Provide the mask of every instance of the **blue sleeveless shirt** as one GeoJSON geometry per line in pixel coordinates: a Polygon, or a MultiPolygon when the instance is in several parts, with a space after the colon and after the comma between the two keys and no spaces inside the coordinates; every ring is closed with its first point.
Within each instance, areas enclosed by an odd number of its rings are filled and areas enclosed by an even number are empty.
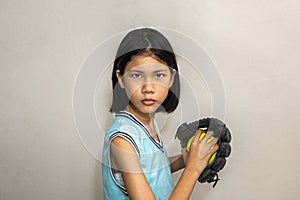
{"type": "Polygon", "coordinates": [[[171,174],[169,162],[159,131],[155,123],[155,126],[159,141],[154,140],[149,131],[142,122],[139,121],[135,116],[130,113],[125,111],[116,113],[114,122],[107,132],[105,138],[102,159],[102,176],[104,195],[104,200],[125,200],[129,199],[121,174],[119,173],[114,174],[110,161],[110,145],[112,140],[116,137],[122,137],[132,144],[139,157],[140,164],[147,180],[157,200],[166,200],[169,196],[174,188],[174,183],[171,174]]]}

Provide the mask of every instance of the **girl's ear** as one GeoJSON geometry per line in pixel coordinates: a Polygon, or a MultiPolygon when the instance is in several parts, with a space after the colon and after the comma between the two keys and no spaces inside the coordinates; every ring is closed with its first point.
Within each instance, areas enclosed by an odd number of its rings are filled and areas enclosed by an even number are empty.
{"type": "Polygon", "coordinates": [[[120,74],[120,70],[116,70],[116,75],[118,79],[118,84],[119,82],[120,87],[124,89],[125,88],[121,73],[120,74]]]}
{"type": "Polygon", "coordinates": [[[171,69],[174,71],[171,73],[171,78],[170,82],[169,87],[173,87],[172,86],[174,82],[175,76],[177,72],[175,69],[171,69]]]}

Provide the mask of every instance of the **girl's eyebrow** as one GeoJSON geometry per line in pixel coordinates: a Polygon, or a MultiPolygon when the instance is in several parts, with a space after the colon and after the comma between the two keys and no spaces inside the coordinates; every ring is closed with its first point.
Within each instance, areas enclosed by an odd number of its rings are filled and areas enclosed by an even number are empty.
{"type": "MultiPolygon", "coordinates": [[[[139,70],[135,69],[131,69],[130,71],[129,69],[129,72],[142,73],[144,73],[144,71],[139,70]]],[[[169,70],[165,69],[159,69],[152,72],[155,73],[162,72],[166,72],[169,70]]]]}
{"type": "Polygon", "coordinates": [[[142,73],[144,72],[139,70],[133,69],[132,69],[128,71],[131,72],[142,73]]]}
{"type": "Polygon", "coordinates": [[[163,72],[167,72],[169,70],[165,69],[160,69],[155,71],[154,72],[154,73],[163,72]]]}

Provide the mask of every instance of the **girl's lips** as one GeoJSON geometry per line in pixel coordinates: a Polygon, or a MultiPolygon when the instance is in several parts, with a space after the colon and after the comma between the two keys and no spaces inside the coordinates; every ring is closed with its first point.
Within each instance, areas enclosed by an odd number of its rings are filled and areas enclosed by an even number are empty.
{"type": "Polygon", "coordinates": [[[145,105],[149,106],[154,104],[155,102],[155,100],[149,99],[145,99],[141,101],[143,102],[142,103],[145,105]]]}

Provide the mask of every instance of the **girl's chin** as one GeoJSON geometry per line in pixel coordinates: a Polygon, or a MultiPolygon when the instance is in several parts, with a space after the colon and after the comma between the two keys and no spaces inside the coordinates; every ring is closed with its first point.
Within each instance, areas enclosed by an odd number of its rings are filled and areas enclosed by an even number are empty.
{"type": "Polygon", "coordinates": [[[152,109],[154,108],[150,109],[152,108],[148,108],[146,109],[139,109],[138,112],[144,114],[154,114],[155,113],[157,109],[152,109]]]}
{"type": "Polygon", "coordinates": [[[157,110],[159,106],[155,105],[151,105],[153,106],[133,106],[135,107],[131,106],[129,107],[129,111],[131,110],[137,113],[146,114],[155,114],[155,113],[157,110]]]}

